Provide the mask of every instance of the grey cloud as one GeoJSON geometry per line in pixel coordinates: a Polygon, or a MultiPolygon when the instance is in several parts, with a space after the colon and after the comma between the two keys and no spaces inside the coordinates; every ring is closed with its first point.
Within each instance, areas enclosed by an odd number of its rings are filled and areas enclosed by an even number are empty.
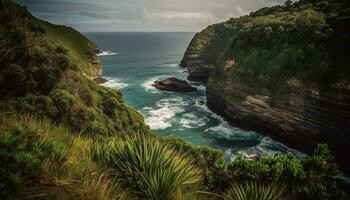
{"type": "Polygon", "coordinates": [[[283,3],[287,0],[77,0],[73,1],[65,0],[18,0],[17,2],[28,6],[32,13],[36,16],[55,23],[70,25],[82,31],[198,31],[213,23],[224,21],[232,17],[237,17],[266,6],[270,6],[283,3]]]}

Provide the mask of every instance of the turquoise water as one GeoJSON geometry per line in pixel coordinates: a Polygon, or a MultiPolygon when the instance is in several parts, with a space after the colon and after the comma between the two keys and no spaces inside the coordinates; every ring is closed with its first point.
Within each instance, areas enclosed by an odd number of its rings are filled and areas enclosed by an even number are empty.
{"type": "Polygon", "coordinates": [[[255,132],[242,130],[236,127],[231,126],[219,116],[208,110],[206,106],[205,87],[197,82],[190,82],[193,86],[197,87],[198,91],[191,93],[179,93],[160,91],[154,89],[151,85],[154,81],[173,76],[185,80],[187,76],[186,69],[180,67],[179,64],[184,53],[194,33],[86,33],[87,36],[98,45],[99,49],[104,52],[100,55],[101,62],[103,69],[103,76],[109,80],[104,86],[115,88],[121,90],[125,98],[127,104],[138,110],[145,118],[145,122],[154,130],[162,136],[175,135],[183,138],[196,144],[206,145],[224,150],[226,158],[234,158],[238,153],[248,157],[258,155],[273,155],[290,151],[298,152],[282,144],[260,134],[255,132]]]}

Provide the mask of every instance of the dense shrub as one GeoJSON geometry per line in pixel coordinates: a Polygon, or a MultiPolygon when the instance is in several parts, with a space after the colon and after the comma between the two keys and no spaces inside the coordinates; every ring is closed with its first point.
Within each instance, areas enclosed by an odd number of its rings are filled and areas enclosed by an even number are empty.
{"type": "Polygon", "coordinates": [[[28,96],[16,98],[14,101],[16,103],[14,103],[16,110],[20,113],[28,113],[37,115],[39,117],[46,117],[44,116],[52,117],[56,117],[58,112],[57,108],[54,104],[54,103],[50,97],[41,95],[38,96],[30,94],[28,96]]]}
{"type": "Polygon", "coordinates": [[[91,122],[96,118],[96,113],[93,109],[80,104],[78,104],[73,107],[72,108],[70,112],[67,117],[66,122],[68,126],[72,131],[82,133],[80,132],[84,132],[89,127],[91,122]]]}
{"type": "Polygon", "coordinates": [[[21,95],[27,93],[26,76],[24,71],[19,65],[15,64],[11,64],[8,66],[4,68],[2,72],[0,71],[2,75],[2,80],[0,85],[1,90],[0,92],[1,96],[2,96],[7,93],[11,93],[14,95],[21,95]]]}
{"type": "Polygon", "coordinates": [[[292,197],[298,199],[341,199],[342,195],[336,184],[335,176],[339,173],[338,169],[330,152],[326,145],[319,145],[312,156],[308,156],[304,158],[296,158],[293,154],[283,155],[278,155],[274,157],[263,157],[256,160],[247,160],[239,157],[228,166],[228,174],[230,182],[257,181],[268,184],[275,184],[281,186],[282,189],[292,197]]]}
{"type": "Polygon", "coordinates": [[[45,138],[46,136],[39,133],[33,132],[20,125],[18,125],[13,128],[0,133],[0,186],[1,194],[3,194],[9,190],[17,187],[21,185],[39,181],[40,177],[44,176],[44,168],[45,166],[47,171],[51,164],[51,166],[61,162],[65,159],[65,147],[56,141],[45,138]]]}
{"type": "Polygon", "coordinates": [[[76,101],[76,98],[71,94],[68,91],[59,89],[54,89],[56,90],[52,90],[50,94],[50,98],[51,98],[54,104],[57,108],[58,110],[58,114],[57,116],[61,119],[65,119],[69,111],[72,106],[76,101]]]}
{"type": "Polygon", "coordinates": [[[175,149],[186,154],[188,158],[192,161],[194,165],[198,167],[201,171],[203,179],[203,184],[207,186],[209,190],[216,192],[223,190],[229,186],[226,174],[226,163],[224,159],[223,152],[219,150],[203,146],[195,145],[176,137],[166,137],[161,140],[166,143],[175,149]]]}

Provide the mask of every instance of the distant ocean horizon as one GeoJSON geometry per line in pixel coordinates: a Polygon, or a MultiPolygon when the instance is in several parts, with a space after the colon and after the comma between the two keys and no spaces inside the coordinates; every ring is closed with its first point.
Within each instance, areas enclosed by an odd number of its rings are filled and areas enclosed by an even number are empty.
{"type": "Polygon", "coordinates": [[[223,150],[226,159],[233,159],[238,155],[249,157],[265,155],[273,156],[279,153],[285,153],[291,151],[299,156],[303,156],[303,153],[290,148],[285,145],[270,138],[253,131],[246,131],[239,128],[230,126],[223,118],[210,111],[206,106],[206,95],[205,86],[198,82],[189,81],[191,85],[197,88],[197,91],[192,93],[176,93],[156,90],[152,85],[153,81],[164,79],[170,77],[176,77],[180,79],[186,80],[187,76],[187,70],[179,65],[186,49],[196,32],[83,32],[87,37],[97,44],[101,53],[99,54],[103,71],[103,76],[109,81],[104,86],[118,89],[123,93],[126,103],[137,110],[144,116],[146,124],[161,136],[177,136],[198,145],[205,145],[223,150]]]}

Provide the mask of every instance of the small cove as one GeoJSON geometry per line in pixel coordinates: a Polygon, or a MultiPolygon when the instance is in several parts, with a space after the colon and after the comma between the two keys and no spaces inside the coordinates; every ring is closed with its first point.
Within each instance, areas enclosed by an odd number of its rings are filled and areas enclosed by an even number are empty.
{"type": "Polygon", "coordinates": [[[191,85],[197,88],[197,92],[187,93],[177,93],[157,90],[151,85],[154,81],[164,79],[173,76],[185,80],[187,76],[186,69],[180,67],[179,64],[186,49],[194,33],[148,33],[85,33],[91,40],[95,42],[103,53],[100,58],[103,69],[103,74],[109,81],[103,85],[118,89],[123,93],[126,103],[139,111],[145,118],[145,122],[160,135],[165,136],[172,135],[180,137],[195,144],[204,145],[216,148],[222,149],[227,159],[232,159],[239,155],[250,157],[258,155],[267,155],[272,156],[278,153],[284,153],[292,151],[299,155],[303,154],[292,149],[281,143],[273,140],[256,132],[243,130],[229,125],[223,118],[210,111],[206,106],[206,96],[205,86],[197,82],[190,82],[191,85]]]}

